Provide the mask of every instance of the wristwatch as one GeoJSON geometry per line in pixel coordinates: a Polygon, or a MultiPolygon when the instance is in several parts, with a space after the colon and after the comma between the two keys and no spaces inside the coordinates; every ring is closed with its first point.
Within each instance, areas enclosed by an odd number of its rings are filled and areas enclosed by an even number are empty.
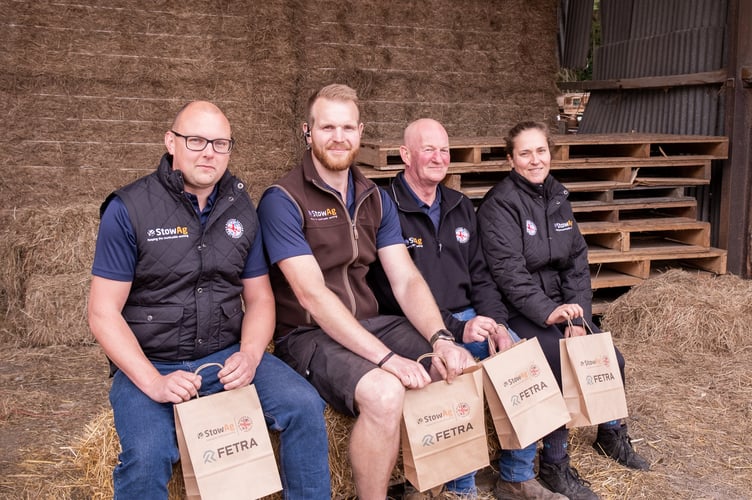
{"type": "Polygon", "coordinates": [[[430,339],[430,343],[432,348],[436,342],[440,340],[446,340],[454,343],[455,339],[454,335],[446,329],[439,329],[430,339]]]}

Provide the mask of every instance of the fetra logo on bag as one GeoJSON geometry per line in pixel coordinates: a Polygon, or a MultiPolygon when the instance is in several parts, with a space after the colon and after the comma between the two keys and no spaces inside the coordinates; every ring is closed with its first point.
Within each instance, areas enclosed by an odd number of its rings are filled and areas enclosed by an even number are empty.
{"type": "MultiPolygon", "coordinates": [[[[259,445],[254,436],[249,436],[238,441],[227,444],[223,444],[216,448],[208,448],[202,454],[204,463],[213,463],[229,456],[251,450],[259,445]]],[[[253,427],[253,422],[251,418],[247,416],[240,416],[237,423],[231,422],[215,428],[208,428],[197,433],[197,440],[205,440],[208,446],[212,440],[222,437],[226,437],[226,433],[236,434],[247,433],[251,431],[253,427]]]]}
{"type": "Polygon", "coordinates": [[[543,380],[539,379],[542,370],[533,362],[527,370],[509,378],[503,382],[503,387],[507,390],[517,392],[509,396],[509,401],[514,407],[524,403],[536,394],[547,389],[550,386],[543,380]]]}
{"type": "Polygon", "coordinates": [[[585,377],[585,383],[588,385],[594,385],[600,383],[612,382],[616,380],[611,367],[610,359],[607,354],[602,356],[598,356],[594,359],[587,359],[580,361],[580,366],[590,372],[597,371],[596,373],[588,373],[585,377]]]}
{"type": "Polygon", "coordinates": [[[449,440],[466,432],[474,429],[472,422],[458,423],[458,421],[470,419],[471,413],[471,408],[469,403],[465,402],[457,402],[453,407],[449,406],[432,413],[422,416],[417,419],[417,424],[427,428],[436,426],[440,429],[431,429],[430,432],[426,433],[421,440],[422,446],[427,447],[449,440]]]}

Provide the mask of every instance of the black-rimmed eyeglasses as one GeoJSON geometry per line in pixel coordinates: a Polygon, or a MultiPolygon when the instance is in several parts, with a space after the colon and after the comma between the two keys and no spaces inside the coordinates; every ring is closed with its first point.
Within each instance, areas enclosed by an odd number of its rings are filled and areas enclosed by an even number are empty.
{"type": "Polygon", "coordinates": [[[229,154],[233,148],[235,142],[234,139],[222,139],[224,138],[210,140],[200,136],[189,136],[180,134],[173,130],[170,130],[175,136],[184,138],[188,150],[195,151],[203,151],[211,142],[214,152],[221,154],[229,154]]]}

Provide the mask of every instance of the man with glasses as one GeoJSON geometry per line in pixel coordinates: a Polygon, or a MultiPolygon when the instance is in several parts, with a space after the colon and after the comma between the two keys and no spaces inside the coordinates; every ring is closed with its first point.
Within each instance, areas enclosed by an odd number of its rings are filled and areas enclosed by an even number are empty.
{"type": "Polygon", "coordinates": [[[115,498],[168,499],[167,485],[179,456],[172,405],[203,395],[255,384],[269,428],[280,432],[280,457],[284,496],[289,499],[330,499],[328,443],[323,415],[324,404],[313,387],[286,364],[266,351],[275,326],[275,308],[256,212],[243,183],[226,170],[234,143],[228,119],[215,105],[198,100],[181,108],[163,139],[167,150],[156,171],[112,193],[102,205],[88,308],[89,326],[111,362],[113,377],[110,398],[122,451],[113,473],[115,498]],[[211,362],[223,364],[223,368],[193,373],[198,366],[211,362]]]}

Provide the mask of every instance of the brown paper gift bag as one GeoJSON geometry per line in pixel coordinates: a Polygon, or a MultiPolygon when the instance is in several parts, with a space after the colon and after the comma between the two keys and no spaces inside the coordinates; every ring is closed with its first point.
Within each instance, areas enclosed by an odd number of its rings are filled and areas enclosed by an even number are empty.
{"type": "Polygon", "coordinates": [[[559,340],[562,371],[562,391],[572,419],[567,426],[569,428],[593,425],[626,417],[628,413],[624,388],[610,331],[559,340]]]}
{"type": "Polygon", "coordinates": [[[485,428],[484,400],[482,386],[482,372],[478,365],[467,369],[450,384],[443,380],[432,383],[421,389],[408,390],[405,395],[401,433],[402,453],[405,476],[421,493],[461,476],[489,465],[488,447],[485,428]]]}
{"type": "Polygon", "coordinates": [[[503,449],[522,449],[560,427],[568,422],[570,418],[569,412],[556,380],[537,338],[518,342],[508,350],[495,354],[481,362],[484,375],[483,379],[485,394],[499,440],[503,449]]]}
{"type": "MultiPolygon", "coordinates": [[[[279,473],[258,395],[254,386],[250,385],[233,390],[220,392],[174,405],[175,422],[182,467],[188,498],[215,499],[219,500],[260,498],[282,489],[279,473]]],[[[208,363],[197,368],[196,373],[208,366],[223,366],[217,363],[208,363]]]]}

